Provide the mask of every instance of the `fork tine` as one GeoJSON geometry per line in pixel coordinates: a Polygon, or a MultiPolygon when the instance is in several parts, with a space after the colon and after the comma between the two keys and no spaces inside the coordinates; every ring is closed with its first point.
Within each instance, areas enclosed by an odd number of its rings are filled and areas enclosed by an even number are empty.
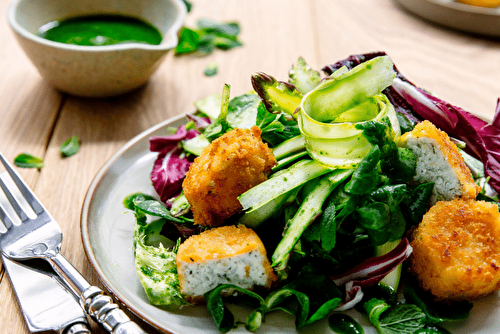
{"type": "Polygon", "coordinates": [[[0,187],[3,191],[13,208],[16,213],[21,220],[21,221],[25,221],[28,217],[24,210],[21,207],[1,178],[0,179],[0,187]]]}
{"type": "Polygon", "coordinates": [[[34,194],[25,183],[20,176],[6,160],[4,156],[0,152],[0,160],[6,170],[9,174],[23,196],[34,211],[37,215],[44,211],[44,208],[37,199],[34,194]]]}
{"type": "Polygon", "coordinates": [[[2,221],[6,228],[9,229],[13,226],[13,222],[12,221],[9,217],[6,212],[0,204],[0,221],[2,221]]]}

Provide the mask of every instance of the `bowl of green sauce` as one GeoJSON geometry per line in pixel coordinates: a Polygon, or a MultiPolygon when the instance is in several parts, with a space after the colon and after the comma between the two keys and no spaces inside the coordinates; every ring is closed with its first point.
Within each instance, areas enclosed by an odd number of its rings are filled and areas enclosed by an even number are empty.
{"type": "Polygon", "coordinates": [[[106,97],[119,95],[133,90],[145,84],[158,67],[168,52],[178,44],[177,34],[182,26],[187,12],[185,3],[181,0],[13,0],[8,8],[7,19],[19,43],[42,77],[60,91],[74,95],[88,97],[106,97]]]}

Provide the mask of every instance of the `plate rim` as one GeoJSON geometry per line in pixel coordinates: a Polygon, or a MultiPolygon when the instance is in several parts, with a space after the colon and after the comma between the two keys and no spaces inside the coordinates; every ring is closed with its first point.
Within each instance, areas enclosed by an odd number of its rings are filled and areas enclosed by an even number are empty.
{"type": "Polygon", "coordinates": [[[183,113],[167,119],[141,132],[128,141],[110,157],[98,171],[87,189],[82,206],[80,218],[80,233],[85,254],[99,280],[110,294],[131,312],[145,322],[159,331],[169,333],[173,333],[170,329],[166,328],[161,324],[150,317],[134,305],[130,300],[114,289],[113,285],[109,278],[106,276],[97,260],[91,244],[88,226],[88,216],[89,210],[94,194],[102,180],[103,177],[107,172],[122,155],[126,151],[137,143],[153,133],[169,125],[182,120],[188,113],[183,113]]]}
{"type": "Polygon", "coordinates": [[[393,0],[409,12],[419,17],[439,25],[454,29],[458,31],[466,32],[478,35],[494,37],[500,37],[500,6],[491,8],[471,5],[460,3],[453,0],[393,0]],[[462,20],[466,17],[470,19],[472,14],[473,20],[487,20],[490,24],[493,20],[495,23],[493,29],[489,24],[477,25],[471,23],[467,24],[467,20],[462,20]],[[445,16],[436,14],[443,14],[444,11],[445,16]]]}

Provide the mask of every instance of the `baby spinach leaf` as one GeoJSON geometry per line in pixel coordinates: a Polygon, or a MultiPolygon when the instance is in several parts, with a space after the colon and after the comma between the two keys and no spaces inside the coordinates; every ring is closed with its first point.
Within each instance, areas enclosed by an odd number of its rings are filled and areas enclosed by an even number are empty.
{"type": "Polygon", "coordinates": [[[404,293],[406,300],[420,307],[427,317],[427,323],[432,324],[437,324],[446,321],[457,321],[466,319],[469,315],[473,305],[471,302],[466,301],[450,303],[437,302],[431,294],[420,288],[415,280],[410,280],[405,288],[404,293]]]}
{"type": "Polygon", "coordinates": [[[344,334],[364,334],[364,331],[361,325],[355,320],[347,314],[339,313],[335,313],[329,317],[328,321],[330,329],[335,333],[344,334]]]}
{"type": "Polygon", "coordinates": [[[408,194],[403,203],[405,204],[406,214],[410,219],[412,224],[417,225],[422,221],[423,215],[427,212],[431,195],[434,187],[434,182],[420,184],[416,187],[410,192],[408,194]]]}
{"type": "MultiPolygon", "coordinates": [[[[220,332],[227,332],[235,327],[235,321],[234,316],[228,308],[224,304],[222,296],[223,290],[229,289],[233,289],[252,298],[257,300],[261,305],[264,304],[264,299],[259,295],[253,292],[231,284],[225,284],[217,287],[205,294],[205,298],[208,310],[220,332]]],[[[256,321],[255,314],[252,314],[252,321],[256,321]]]]}
{"type": "Polygon", "coordinates": [[[336,207],[334,202],[328,201],[319,222],[320,228],[320,234],[321,246],[325,251],[329,253],[335,247],[336,239],[336,231],[337,227],[336,220],[336,207]]]}
{"type": "Polygon", "coordinates": [[[62,156],[67,157],[71,156],[77,153],[80,147],[80,144],[79,140],[77,136],[73,135],[73,136],[63,142],[59,149],[59,150],[62,155],[62,156]]]}
{"type": "Polygon", "coordinates": [[[356,213],[359,220],[360,225],[366,229],[368,234],[372,239],[375,245],[381,245],[388,241],[393,241],[399,238],[404,234],[406,226],[406,222],[398,206],[391,213],[390,208],[387,204],[380,202],[375,202],[356,209],[356,213]]]}
{"type": "Polygon", "coordinates": [[[412,151],[406,148],[400,148],[395,146],[397,145],[393,142],[390,146],[391,146],[391,150],[389,154],[387,154],[387,158],[382,160],[381,167],[384,172],[388,175],[392,182],[406,182],[410,180],[415,174],[416,168],[416,158],[412,151]]]}
{"type": "Polygon", "coordinates": [[[43,159],[26,153],[22,153],[15,157],[14,162],[15,165],[22,168],[42,168],[44,165],[43,159]]]}
{"type": "Polygon", "coordinates": [[[390,223],[391,217],[390,209],[388,205],[384,203],[380,202],[375,202],[356,209],[356,213],[359,220],[360,225],[365,228],[372,239],[375,245],[380,245],[388,241],[389,237],[388,227],[390,223]]]}
{"type": "Polygon", "coordinates": [[[134,200],[142,201],[147,200],[156,200],[154,197],[140,192],[136,192],[129,195],[125,197],[124,201],[123,199],[123,204],[127,209],[132,210],[136,210],[137,206],[134,204],[134,200]]]}
{"type": "Polygon", "coordinates": [[[356,124],[356,128],[363,131],[363,133],[369,142],[374,145],[377,145],[382,148],[385,143],[391,141],[394,136],[389,118],[385,117],[379,121],[370,121],[358,123],[356,124]]]}
{"type": "Polygon", "coordinates": [[[286,140],[300,135],[300,131],[298,127],[298,123],[294,120],[288,118],[282,113],[275,114],[268,111],[262,102],[258,105],[257,112],[257,117],[256,124],[261,129],[262,133],[261,135],[262,139],[274,147],[286,140]]]}
{"type": "Polygon", "coordinates": [[[374,146],[364,159],[360,162],[353,174],[350,181],[346,184],[345,191],[351,194],[363,194],[368,192],[376,187],[379,183],[379,174],[377,166],[379,161],[381,157],[381,152],[378,146],[374,146]]]}
{"type": "Polygon", "coordinates": [[[219,331],[224,333],[229,331],[235,327],[234,317],[230,310],[225,306],[221,296],[220,292],[224,286],[222,286],[210,292],[205,297],[207,304],[207,308],[219,331]]]}
{"type": "Polygon", "coordinates": [[[354,212],[358,205],[360,201],[360,196],[349,194],[344,190],[344,187],[337,187],[334,191],[330,197],[332,201],[336,204],[336,224],[338,229],[344,220],[344,219],[354,212]]]}
{"type": "Polygon", "coordinates": [[[250,128],[255,125],[258,113],[258,107],[261,102],[258,96],[250,93],[237,96],[229,101],[228,105],[228,109],[227,120],[232,128],[250,128]]]}
{"type": "Polygon", "coordinates": [[[404,198],[407,193],[407,188],[406,184],[399,184],[395,185],[388,185],[380,187],[368,194],[368,200],[371,202],[382,202],[388,205],[391,212],[395,210],[395,209],[400,203],[404,198]]]}
{"type": "Polygon", "coordinates": [[[162,203],[150,196],[138,193],[128,196],[124,201],[124,205],[128,208],[135,211],[137,213],[142,213],[167,219],[169,221],[183,224],[184,223],[193,223],[192,219],[187,218],[183,217],[178,218],[173,216],[170,212],[162,203]]]}

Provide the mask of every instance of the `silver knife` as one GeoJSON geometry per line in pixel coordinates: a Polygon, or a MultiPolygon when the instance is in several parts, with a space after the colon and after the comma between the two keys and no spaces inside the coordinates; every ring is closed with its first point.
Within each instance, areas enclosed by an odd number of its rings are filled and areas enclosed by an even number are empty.
{"type": "Polygon", "coordinates": [[[12,261],[2,256],[3,263],[16,295],[20,307],[28,328],[32,333],[52,331],[61,334],[87,334],[91,333],[87,318],[82,308],[77,301],[74,296],[65,286],[52,268],[43,261],[34,260],[30,260],[23,264],[12,261]]]}

